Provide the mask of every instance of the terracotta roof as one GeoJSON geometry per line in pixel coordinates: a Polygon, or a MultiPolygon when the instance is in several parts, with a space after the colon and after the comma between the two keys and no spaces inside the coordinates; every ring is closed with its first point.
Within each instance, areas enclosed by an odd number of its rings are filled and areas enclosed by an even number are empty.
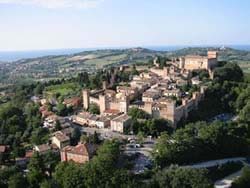
{"type": "Polygon", "coordinates": [[[79,144],[75,146],[65,146],[67,147],[63,148],[63,152],[64,150],[65,152],[79,155],[84,155],[88,156],[93,154],[95,150],[95,146],[91,144],[86,143],[84,144],[79,144]]]}
{"type": "Polygon", "coordinates": [[[36,146],[36,149],[40,152],[45,152],[50,150],[51,149],[49,145],[45,144],[40,145],[36,146]]]}
{"type": "Polygon", "coordinates": [[[81,98],[79,97],[72,97],[74,98],[69,98],[64,100],[64,104],[71,104],[75,105],[79,103],[81,100],[81,98]]]}
{"type": "Polygon", "coordinates": [[[4,153],[6,151],[7,147],[4,145],[0,145],[0,153],[4,153]]]}
{"type": "Polygon", "coordinates": [[[113,121],[120,122],[124,122],[130,119],[130,118],[127,114],[123,114],[123,115],[117,117],[112,120],[113,121]]]}
{"type": "Polygon", "coordinates": [[[62,142],[70,140],[70,138],[61,132],[59,131],[57,132],[55,132],[54,135],[60,142],[62,142]]]}
{"type": "Polygon", "coordinates": [[[25,158],[31,158],[33,154],[33,151],[31,149],[30,151],[26,151],[25,156],[25,158]]]}
{"type": "Polygon", "coordinates": [[[116,114],[120,113],[120,111],[116,109],[107,109],[103,112],[105,113],[112,114],[116,114]]]}

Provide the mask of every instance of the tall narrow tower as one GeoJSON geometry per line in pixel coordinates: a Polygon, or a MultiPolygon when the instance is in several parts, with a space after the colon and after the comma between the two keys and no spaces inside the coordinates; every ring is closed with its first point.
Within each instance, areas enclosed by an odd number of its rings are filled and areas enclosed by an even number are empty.
{"type": "Polygon", "coordinates": [[[84,89],[82,92],[83,98],[83,106],[84,110],[88,110],[90,101],[89,96],[90,98],[90,91],[88,89],[84,89]]]}
{"type": "Polygon", "coordinates": [[[107,111],[107,98],[105,94],[103,95],[99,95],[99,99],[100,113],[103,114],[106,109],[107,111]]]}
{"type": "Polygon", "coordinates": [[[123,95],[120,101],[120,112],[122,112],[126,114],[128,111],[129,104],[129,100],[128,96],[124,95],[124,97],[123,95]]]}

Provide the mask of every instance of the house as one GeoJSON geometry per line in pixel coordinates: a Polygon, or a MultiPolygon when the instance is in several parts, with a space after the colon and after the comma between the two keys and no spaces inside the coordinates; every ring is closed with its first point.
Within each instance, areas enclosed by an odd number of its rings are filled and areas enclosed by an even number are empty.
{"type": "Polygon", "coordinates": [[[59,131],[55,132],[53,137],[51,138],[52,144],[54,144],[60,149],[61,149],[66,146],[70,145],[70,138],[66,135],[61,132],[62,131],[59,131]]]}
{"type": "Polygon", "coordinates": [[[0,145],[0,165],[2,161],[3,162],[8,159],[9,150],[9,146],[4,145],[0,145]]]}
{"type": "Polygon", "coordinates": [[[90,117],[89,121],[89,125],[92,126],[99,128],[106,128],[110,126],[110,121],[107,117],[103,116],[98,116],[94,115],[90,117]]]}
{"type": "Polygon", "coordinates": [[[4,145],[0,145],[0,153],[2,154],[7,152],[8,148],[8,146],[4,145]]]}
{"type": "Polygon", "coordinates": [[[71,137],[72,131],[73,133],[73,128],[71,127],[70,127],[60,130],[61,133],[69,137],[71,137]]]}
{"type": "Polygon", "coordinates": [[[34,147],[34,151],[38,152],[38,153],[42,154],[49,153],[47,152],[51,151],[51,147],[50,146],[46,144],[41,144],[43,145],[35,145],[34,147]]]}
{"type": "Polygon", "coordinates": [[[95,145],[87,143],[79,143],[78,145],[74,146],[67,146],[62,149],[60,153],[61,155],[61,161],[71,161],[71,160],[77,163],[85,163],[89,161],[93,156],[96,150],[96,149],[95,145]]]}
{"type": "Polygon", "coordinates": [[[74,108],[75,109],[81,106],[82,102],[81,103],[81,98],[79,97],[72,97],[74,98],[65,99],[63,103],[64,104],[68,107],[70,107],[70,106],[74,108]]]}
{"type": "Polygon", "coordinates": [[[20,167],[25,169],[26,167],[27,169],[27,163],[28,163],[30,159],[33,155],[34,152],[31,150],[28,151],[27,150],[24,157],[21,157],[15,158],[15,161],[16,165],[20,167]]]}
{"type": "Polygon", "coordinates": [[[127,114],[123,114],[123,115],[117,117],[112,120],[111,121],[111,130],[114,131],[123,133],[125,129],[131,125],[132,120],[127,114]]]}
{"type": "Polygon", "coordinates": [[[102,115],[100,116],[101,115],[96,115],[85,112],[81,112],[83,113],[80,113],[76,116],[74,116],[73,121],[74,122],[81,125],[86,126],[91,126],[99,128],[105,128],[110,126],[110,121],[107,117],[102,115]]]}
{"type": "Polygon", "coordinates": [[[80,112],[82,113],[77,114],[79,115],[73,116],[73,122],[78,124],[84,126],[89,124],[89,119],[91,116],[91,114],[87,112],[80,112]]]}

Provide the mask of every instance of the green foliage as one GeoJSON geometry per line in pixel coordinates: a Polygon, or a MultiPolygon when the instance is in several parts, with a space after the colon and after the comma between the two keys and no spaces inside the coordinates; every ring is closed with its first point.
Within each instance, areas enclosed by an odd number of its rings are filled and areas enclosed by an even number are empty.
{"type": "Polygon", "coordinates": [[[90,136],[84,135],[81,136],[81,141],[84,143],[99,144],[101,143],[101,140],[99,138],[99,134],[95,131],[93,135],[88,135],[90,136]]]}
{"type": "Polygon", "coordinates": [[[178,129],[171,137],[165,134],[159,138],[154,150],[153,154],[156,164],[162,167],[166,166],[172,163],[175,164],[185,164],[202,161],[230,157],[246,155],[249,151],[249,149],[246,134],[246,127],[242,126],[238,126],[234,124],[229,124],[218,122],[214,122],[209,125],[203,122],[196,122],[198,123],[186,125],[186,128],[178,129]]]}
{"type": "Polygon", "coordinates": [[[98,105],[93,103],[91,104],[90,105],[88,111],[92,114],[100,114],[100,109],[98,105]]]}
{"type": "Polygon", "coordinates": [[[131,128],[134,134],[139,134],[137,133],[141,132],[145,135],[150,135],[154,137],[158,137],[160,134],[161,133],[166,131],[167,132],[170,134],[173,132],[173,128],[170,122],[164,119],[150,119],[148,120],[142,121],[138,121],[134,120],[132,124],[131,128]]]}
{"type": "Polygon", "coordinates": [[[242,162],[230,162],[223,164],[208,168],[209,172],[208,173],[208,177],[214,182],[227,176],[231,174],[240,170],[243,166],[242,162]]]}
{"type": "Polygon", "coordinates": [[[19,173],[18,169],[13,166],[11,167],[7,167],[0,169],[0,187],[7,187],[8,185],[9,178],[13,176],[18,173],[19,173]]]}
{"type": "Polygon", "coordinates": [[[239,117],[240,121],[244,122],[248,124],[250,124],[250,101],[249,101],[240,112],[239,115],[239,117]]]}
{"type": "Polygon", "coordinates": [[[202,188],[212,188],[213,186],[211,181],[206,177],[207,175],[207,171],[202,169],[183,168],[179,167],[172,166],[169,168],[163,169],[163,170],[156,173],[153,178],[153,185],[150,187],[163,188],[169,187],[174,188],[202,188]]]}
{"type": "Polygon", "coordinates": [[[45,166],[43,162],[42,156],[41,156],[37,153],[35,153],[32,157],[29,163],[28,167],[29,173],[28,171],[27,177],[30,187],[34,187],[34,188],[38,187],[40,183],[44,180],[46,176],[45,175],[45,166]]]}
{"type": "Polygon", "coordinates": [[[31,136],[31,142],[34,144],[39,145],[45,143],[47,143],[49,139],[49,130],[41,127],[38,128],[33,130],[31,136]]]}
{"type": "Polygon", "coordinates": [[[226,63],[225,65],[221,67],[215,68],[214,75],[215,79],[219,81],[219,82],[223,82],[227,80],[228,81],[242,81],[243,79],[243,73],[240,67],[235,63],[226,63]]]}
{"type": "Polygon", "coordinates": [[[43,94],[44,86],[43,84],[39,83],[38,83],[34,90],[34,94],[37,95],[42,95],[43,94]]]}
{"type": "Polygon", "coordinates": [[[24,188],[28,187],[28,183],[26,178],[20,173],[17,173],[15,174],[9,178],[8,183],[8,188],[24,188]]]}
{"type": "Polygon", "coordinates": [[[241,176],[233,182],[231,187],[234,188],[249,188],[250,186],[250,168],[248,167],[244,167],[243,170],[243,172],[241,176]]]}
{"type": "Polygon", "coordinates": [[[79,141],[81,136],[81,132],[80,129],[76,127],[77,128],[74,128],[71,134],[71,143],[72,145],[76,145],[79,141]]]}
{"type": "Polygon", "coordinates": [[[57,120],[55,126],[54,131],[58,131],[62,129],[60,122],[60,121],[57,120]]]}
{"type": "Polygon", "coordinates": [[[79,165],[75,163],[71,162],[65,163],[60,163],[56,168],[55,172],[53,176],[59,186],[64,188],[77,187],[81,188],[84,187],[126,187],[130,186],[135,185],[133,178],[128,174],[126,170],[118,169],[116,166],[118,161],[119,155],[119,143],[115,141],[105,141],[103,145],[98,149],[97,154],[90,162],[83,165],[79,165]]]}
{"type": "Polygon", "coordinates": [[[79,165],[73,162],[64,163],[66,162],[62,163],[61,163],[56,167],[55,172],[53,175],[53,176],[57,183],[60,187],[69,188],[75,187],[76,188],[82,188],[86,186],[84,186],[85,180],[85,175],[83,172],[83,166],[79,166],[79,165]]]}
{"type": "Polygon", "coordinates": [[[150,117],[150,115],[146,112],[140,109],[133,107],[134,108],[130,108],[128,112],[128,115],[132,117],[132,119],[149,119],[150,117]]]}
{"type": "Polygon", "coordinates": [[[56,113],[58,114],[56,115],[63,116],[67,116],[68,115],[68,111],[66,105],[61,103],[59,103],[59,105],[58,103],[56,107],[57,111],[56,113]]]}

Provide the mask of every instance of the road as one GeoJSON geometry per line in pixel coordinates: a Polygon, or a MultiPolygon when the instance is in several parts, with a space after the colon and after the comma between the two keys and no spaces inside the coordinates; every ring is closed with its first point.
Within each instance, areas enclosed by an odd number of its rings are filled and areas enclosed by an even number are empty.
{"type": "Polygon", "coordinates": [[[218,160],[214,160],[198,163],[196,163],[192,165],[182,166],[183,167],[198,168],[206,168],[218,165],[224,164],[228,162],[234,162],[241,161],[243,162],[247,159],[242,157],[238,157],[236,158],[227,158],[218,160]]]}
{"type": "Polygon", "coordinates": [[[226,177],[221,180],[216,181],[214,185],[215,187],[216,188],[230,188],[233,181],[241,176],[242,172],[242,168],[241,170],[230,175],[226,177]]]}

